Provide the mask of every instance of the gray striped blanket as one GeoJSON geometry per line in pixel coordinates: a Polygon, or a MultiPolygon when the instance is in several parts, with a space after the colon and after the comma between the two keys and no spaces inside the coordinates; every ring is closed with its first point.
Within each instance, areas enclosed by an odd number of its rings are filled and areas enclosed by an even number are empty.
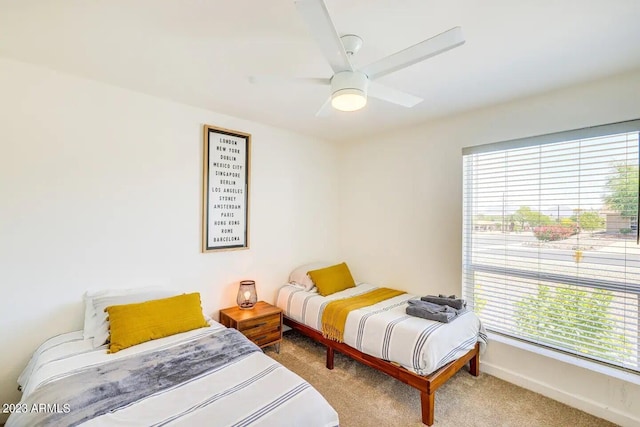
{"type": "Polygon", "coordinates": [[[150,351],[136,354],[94,367],[86,367],[59,378],[52,378],[30,395],[25,403],[29,407],[40,402],[68,402],[69,411],[53,411],[49,413],[25,414],[20,421],[20,426],[75,426],[93,418],[129,405],[155,394],[167,391],[185,382],[199,378],[214,370],[261,350],[235,329],[225,329],[161,351],[150,351]]]}

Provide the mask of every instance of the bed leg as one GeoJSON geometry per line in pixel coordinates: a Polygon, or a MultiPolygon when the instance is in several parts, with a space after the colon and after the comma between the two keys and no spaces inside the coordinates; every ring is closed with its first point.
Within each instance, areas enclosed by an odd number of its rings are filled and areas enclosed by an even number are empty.
{"type": "Polygon", "coordinates": [[[328,346],[327,345],[326,360],[326,365],[327,369],[332,370],[334,367],[334,349],[328,346]]]}
{"type": "Polygon", "coordinates": [[[434,421],[435,393],[429,393],[422,391],[420,392],[421,398],[421,405],[422,419],[422,423],[429,426],[433,425],[434,421]]]}
{"type": "Polygon", "coordinates": [[[480,373],[480,367],[479,348],[476,352],[476,353],[472,359],[470,359],[469,363],[469,370],[472,375],[477,377],[480,373]]]}

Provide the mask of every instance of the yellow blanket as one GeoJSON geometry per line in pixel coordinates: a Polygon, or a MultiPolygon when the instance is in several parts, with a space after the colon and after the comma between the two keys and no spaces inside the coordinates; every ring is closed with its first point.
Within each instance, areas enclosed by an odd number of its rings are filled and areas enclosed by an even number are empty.
{"type": "Polygon", "coordinates": [[[382,301],[406,293],[388,288],[378,288],[364,294],[344,299],[333,301],[327,304],[322,314],[322,332],[324,337],[339,342],[343,342],[345,325],[347,317],[350,311],[375,304],[382,301]]]}

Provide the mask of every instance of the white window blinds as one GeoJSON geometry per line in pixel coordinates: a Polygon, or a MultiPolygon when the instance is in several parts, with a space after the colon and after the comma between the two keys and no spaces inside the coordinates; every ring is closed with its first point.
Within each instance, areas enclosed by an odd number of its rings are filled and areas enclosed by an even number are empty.
{"type": "Polygon", "coordinates": [[[464,176],[463,273],[463,293],[489,330],[565,352],[639,372],[639,343],[640,247],[637,243],[639,167],[638,135],[640,120],[463,149],[464,176]]]}

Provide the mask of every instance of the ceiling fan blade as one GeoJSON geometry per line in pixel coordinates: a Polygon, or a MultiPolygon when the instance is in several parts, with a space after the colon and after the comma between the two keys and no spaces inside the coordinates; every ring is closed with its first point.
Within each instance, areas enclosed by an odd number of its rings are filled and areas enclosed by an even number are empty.
{"type": "Polygon", "coordinates": [[[297,0],[295,3],[299,12],[302,16],[332,69],[336,73],[343,71],[352,71],[353,68],[344,49],[344,47],[329,15],[327,8],[323,0],[297,0]]]}
{"type": "Polygon", "coordinates": [[[383,85],[376,82],[371,82],[370,80],[368,88],[368,95],[372,97],[403,106],[409,108],[410,108],[423,101],[423,99],[383,85]]]}
{"type": "Polygon", "coordinates": [[[325,117],[329,116],[332,111],[331,101],[331,97],[329,97],[315,114],[316,117],[325,117]]]}
{"type": "Polygon", "coordinates": [[[250,83],[255,84],[302,84],[327,85],[331,85],[331,80],[327,78],[313,78],[295,77],[291,77],[268,75],[257,75],[253,76],[249,76],[248,79],[250,83]]]}
{"type": "Polygon", "coordinates": [[[368,65],[360,69],[371,79],[375,79],[429,58],[461,45],[465,42],[461,27],[455,27],[451,29],[433,37],[368,65]]]}

